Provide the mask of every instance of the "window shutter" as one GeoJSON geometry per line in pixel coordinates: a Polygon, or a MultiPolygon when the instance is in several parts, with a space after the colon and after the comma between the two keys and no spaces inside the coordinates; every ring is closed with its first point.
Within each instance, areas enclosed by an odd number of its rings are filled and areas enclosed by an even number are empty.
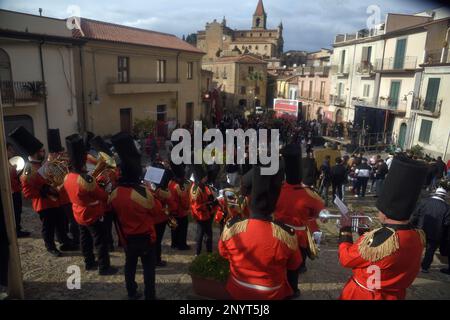
{"type": "Polygon", "coordinates": [[[395,55],[394,62],[394,69],[403,69],[404,67],[405,54],[406,46],[406,39],[398,39],[397,42],[395,55]]]}
{"type": "Polygon", "coordinates": [[[390,101],[389,106],[392,107],[397,108],[398,104],[399,93],[400,87],[400,82],[398,81],[392,81],[391,84],[390,93],[390,97],[389,95],[390,101]]]}
{"type": "Polygon", "coordinates": [[[363,47],[362,50],[362,55],[361,62],[363,63],[368,61],[368,51],[369,47],[363,47]]]}
{"type": "Polygon", "coordinates": [[[426,96],[424,104],[424,109],[429,111],[434,112],[436,108],[437,98],[439,90],[440,82],[440,78],[429,78],[426,96]]]}

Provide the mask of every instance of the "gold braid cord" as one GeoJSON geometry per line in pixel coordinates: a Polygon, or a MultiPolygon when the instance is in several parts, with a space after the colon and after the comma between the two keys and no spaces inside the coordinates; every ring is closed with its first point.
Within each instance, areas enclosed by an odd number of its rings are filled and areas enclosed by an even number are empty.
{"type": "Polygon", "coordinates": [[[309,196],[317,200],[318,200],[324,204],[324,200],[314,191],[308,188],[305,188],[306,191],[309,196]]]}
{"type": "Polygon", "coordinates": [[[144,197],[136,191],[133,189],[131,192],[131,197],[130,195],[131,200],[137,203],[143,207],[147,209],[151,209],[154,207],[154,203],[153,196],[146,188],[146,197],[144,197]]]}
{"type": "Polygon", "coordinates": [[[383,243],[375,247],[371,247],[375,233],[382,228],[379,228],[368,232],[363,237],[363,239],[358,246],[358,250],[362,258],[368,261],[376,262],[385,258],[391,255],[399,250],[399,241],[397,232],[394,230],[389,228],[393,233],[390,237],[386,239],[383,243]]]}
{"type": "Polygon", "coordinates": [[[238,234],[246,231],[247,230],[248,220],[244,220],[234,224],[230,227],[226,226],[225,227],[222,233],[221,238],[222,241],[226,241],[238,234]]]}
{"type": "Polygon", "coordinates": [[[290,249],[294,250],[298,250],[298,244],[296,235],[291,235],[285,230],[281,227],[276,224],[272,223],[272,226],[273,236],[279,240],[287,245],[290,249]]]}

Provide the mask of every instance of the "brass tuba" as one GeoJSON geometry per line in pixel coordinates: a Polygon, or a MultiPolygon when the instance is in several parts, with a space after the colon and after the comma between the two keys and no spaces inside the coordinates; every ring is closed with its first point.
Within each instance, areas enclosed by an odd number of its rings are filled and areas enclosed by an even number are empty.
{"type": "Polygon", "coordinates": [[[110,171],[115,169],[117,165],[115,161],[112,157],[107,154],[103,152],[99,152],[97,161],[96,165],[91,174],[91,176],[97,180],[99,180],[102,176],[104,179],[104,183],[103,187],[105,187],[112,182],[110,176],[111,172],[110,171]]]}

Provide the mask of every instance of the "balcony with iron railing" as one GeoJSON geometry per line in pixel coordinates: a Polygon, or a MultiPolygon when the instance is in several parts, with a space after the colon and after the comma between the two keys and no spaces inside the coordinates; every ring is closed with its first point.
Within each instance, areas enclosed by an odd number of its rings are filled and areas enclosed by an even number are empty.
{"type": "Polygon", "coordinates": [[[405,100],[399,100],[395,101],[395,100],[388,97],[380,97],[378,101],[378,105],[377,106],[378,108],[390,110],[392,113],[399,114],[405,114],[407,109],[407,101],[405,100]]]}
{"type": "Polygon", "coordinates": [[[349,64],[338,64],[340,65],[336,65],[332,66],[333,73],[337,74],[339,76],[345,76],[349,74],[350,66],[349,64]]]}
{"type": "Polygon", "coordinates": [[[10,105],[14,106],[17,105],[26,105],[35,104],[39,102],[45,98],[46,92],[43,82],[39,81],[31,81],[27,82],[21,81],[0,81],[0,85],[1,97],[2,103],[7,106],[10,105]]]}
{"type": "Polygon", "coordinates": [[[378,71],[402,71],[415,70],[417,67],[417,57],[411,56],[407,56],[403,58],[405,59],[397,59],[394,57],[387,58],[383,59],[377,59],[375,66],[375,70],[378,71]]]}
{"type": "Polygon", "coordinates": [[[128,82],[119,82],[116,80],[111,79],[107,85],[107,90],[109,94],[128,94],[151,93],[170,92],[174,92],[178,91],[180,87],[179,80],[176,78],[166,78],[158,80],[157,78],[141,78],[133,79],[128,82]]]}
{"type": "Polygon", "coordinates": [[[450,53],[449,55],[450,50],[446,49],[438,49],[436,50],[426,50],[425,55],[424,64],[430,64],[428,65],[437,64],[441,64],[450,63],[450,53]]]}
{"type": "Polygon", "coordinates": [[[310,76],[314,76],[315,68],[316,67],[310,66],[307,66],[303,67],[303,75],[310,76]]]}
{"type": "Polygon", "coordinates": [[[440,117],[443,100],[444,99],[439,99],[431,101],[425,101],[424,99],[420,98],[415,98],[413,101],[411,108],[411,111],[415,113],[431,117],[435,117],[436,118],[440,117]]]}
{"type": "Polygon", "coordinates": [[[333,106],[344,107],[346,106],[346,100],[347,100],[345,95],[330,95],[330,104],[335,105],[333,106]]]}
{"type": "Polygon", "coordinates": [[[375,74],[375,69],[373,64],[369,61],[364,61],[362,62],[357,64],[356,67],[356,73],[362,75],[371,75],[375,74]]]}
{"type": "Polygon", "coordinates": [[[330,68],[330,66],[317,66],[315,67],[314,68],[314,74],[320,76],[328,76],[330,68]]]}

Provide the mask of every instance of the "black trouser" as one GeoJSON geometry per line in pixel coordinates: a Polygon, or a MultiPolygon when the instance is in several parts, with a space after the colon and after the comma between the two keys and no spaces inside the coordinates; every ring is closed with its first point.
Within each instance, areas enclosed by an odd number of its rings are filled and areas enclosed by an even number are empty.
{"type": "Polygon", "coordinates": [[[427,239],[425,253],[424,257],[422,261],[422,269],[428,270],[429,269],[431,265],[436,251],[439,246],[439,243],[436,242],[431,240],[427,239]]]}
{"type": "Polygon", "coordinates": [[[157,262],[161,262],[162,242],[166,227],[167,221],[165,221],[161,223],[155,225],[156,235],[157,239],[156,240],[155,248],[156,254],[156,260],[157,262]]]}
{"type": "Polygon", "coordinates": [[[56,245],[54,240],[55,236],[55,231],[58,238],[62,244],[69,245],[71,242],[66,233],[65,222],[65,214],[61,208],[57,207],[58,208],[51,208],[39,211],[39,216],[42,223],[42,227],[41,231],[44,242],[47,250],[56,250],[56,245]]]}
{"type": "Polygon", "coordinates": [[[74,244],[79,245],[80,243],[80,231],[78,223],[75,220],[71,203],[62,206],[63,211],[64,210],[67,223],[67,228],[66,233],[68,232],[67,231],[71,234],[72,238],[74,244]]]}
{"type": "Polygon", "coordinates": [[[21,192],[14,192],[12,195],[13,203],[15,218],[16,228],[16,232],[22,231],[21,230],[21,224],[22,204],[22,196],[21,192]]]}
{"type": "Polygon", "coordinates": [[[358,196],[365,197],[365,195],[369,178],[357,177],[357,186],[356,191],[358,196]]]}
{"type": "Polygon", "coordinates": [[[342,200],[343,198],[342,189],[342,183],[332,183],[332,187],[333,201],[336,195],[337,196],[342,200]]]}
{"type": "MultiPolygon", "coordinates": [[[[8,275],[9,255],[9,248],[7,243],[6,242],[4,243],[0,243],[0,285],[5,286],[7,286],[8,282],[8,275]]],[[[0,218],[4,218],[1,215],[0,218]]],[[[6,240],[6,236],[5,234],[5,238],[6,240]]]]}
{"type": "Polygon", "coordinates": [[[188,222],[188,217],[189,216],[181,217],[181,218],[177,217],[176,218],[177,224],[177,228],[171,230],[171,246],[174,247],[179,248],[183,248],[187,247],[187,242],[186,244],[188,227],[189,221],[188,222]]]}
{"type": "Polygon", "coordinates": [[[206,236],[206,249],[208,253],[212,252],[212,224],[213,220],[211,217],[209,220],[203,221],[197,221],[196,240],[196,253],[198,256],[201,252],[202,248],[202,244],[204,236],[206,236]]]}
{"type": "Polygon", "coordinates": [[[143,272],[145,289],[144,288],[145,299],[155,299],[155,264],[156,260],[155,251],[155,246],[150,243],[150,236],[131,236],[126,239],[127,244],[125,250],[126,261],[124,270],[126,286],[128,294],[130,297],[135,295],[137,290],[137,284],[135,280],[136,269],[138,260],[140,257],[143,268],[143,272]]]}
{"type": "Polygon", "coordinates": [[[298,283],[300,271],[306,267],[306,262],[307,254],[306,249],[302,248],[299,249],[299,250],[302,257],[302,262],[297,269],[291,270],[287,270],[287,279],[290,286],[294,292],[298,290],[298,283]]]}
{"type": "Polygon", "coordinates": [[[110,261],[108,247],[106,240],[106,236],[105,227],[103,221],[97,220],[96,222],[88,226],[84,226],[80,225],[80,231],[81,251],[84,257],[85,264],[89,265],[95,263],[94,246],[95,246],[97,253],[98,257],[99,269],[104,271],[110,267],[110,261]]]}
{"type": "Polygon", "coordinates": [[[104,217],[104,221],[106,236],[106,241],[108,245],[108,248],[112,248],[114,245],[114,239],[112,234],[113,220],[113,213],[111,212],[107,212],[104,217]]]}

